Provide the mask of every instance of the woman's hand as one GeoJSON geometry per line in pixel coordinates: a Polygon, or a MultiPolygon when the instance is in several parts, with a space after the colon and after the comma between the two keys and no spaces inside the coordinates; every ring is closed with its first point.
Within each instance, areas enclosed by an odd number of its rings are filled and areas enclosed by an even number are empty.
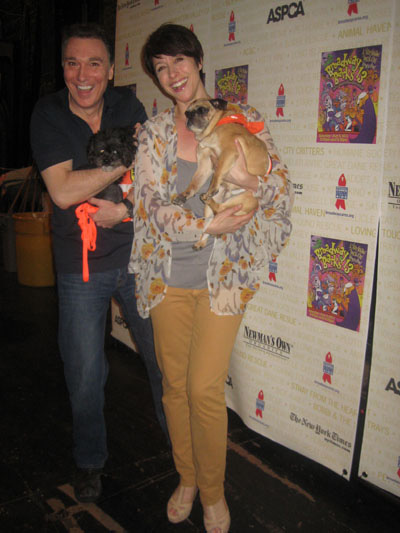
{"type": "Polygon", "coordinates": [[[225,209],[216,215],[215,216],[205,232],[214,235],[218,235],[226,233],[233,233],[243,226],[249,222],[255,213],[255,209],[247,214],[241,215],[234,214],[242,209],[242,204],[225,209]]]}
{"type": "Polygon", "coordinates": [[[249,173],[247,169],[246,161],[244,153],[241,145],[238,139],[235,139],[235,143],[238,153],[239,154],[235,164],[232,168],[229,176],[225,179],[230,182],[242,188],[253,191],[253,192],[257,192],[259,183],[257,176],[249,173]]]}
{"type": "Polygon", "coordinates": [[[127,210],[125,205],[121,203],[116,203],[106,200],[93,197],[88,200],[88,201],[99,208],[97,212],[91,215],[94,222],[100,227],[107,228],[111,228],[115,225],[119,223],[125,218],[127,217],[127,210]]]}

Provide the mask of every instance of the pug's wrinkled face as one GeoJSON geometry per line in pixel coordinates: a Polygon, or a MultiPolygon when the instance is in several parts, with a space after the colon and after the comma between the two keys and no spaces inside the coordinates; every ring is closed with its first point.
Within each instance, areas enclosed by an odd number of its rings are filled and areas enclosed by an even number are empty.
{"type": "Polygon", "coordinates": [[[197,99],[189,105],[185,113],[187,120],[187,128],[195,133],[199,133],[205,130],[216,114],[220,111],[225,111],[227,107],[227,102],[220,99],[213,99],[209,100],[205,99],[197,99]]]}
{"type": "Polygon", "coordinates": [[[187,128],[195,133],[202,132],[206,128],[216,111],[210,103],[209,101],[205,100],[197,101],[197,100],[191,104],[186,111],[185,114],[187,118],[187,128]]]}

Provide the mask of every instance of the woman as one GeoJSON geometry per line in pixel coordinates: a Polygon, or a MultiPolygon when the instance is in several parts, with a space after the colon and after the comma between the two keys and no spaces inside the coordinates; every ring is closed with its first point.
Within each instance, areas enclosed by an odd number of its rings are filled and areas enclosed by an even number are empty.
{"type": "MultiPolygon", "coordinates": [[[[182,26],[165,24],[150,35],[142,51],[145,68],[158,84],[161,90],[174,99],[174,106],[146,122],[140,134],[136,168],[135,205],[135,238],[130,267],[136,274],[138,309],[143,318],[150,314],[153,324],[157,357],[163,377],[163,402],[172,444],[175,465],[181,480],[167,504],[168,519],[175,524],[189,517],[198,488],[203,507],[205,528],[210,533],[226,533],[230,528],[230,515],[224,496],[224,478],[226,457],[227,421],[224,387],[231,353],[246,304],[259,288],[259,270],[277,256],[289,238],[292,191],[286,167],[280,161],[267,128],[258,135],[266,143],[272,162],[272,173],[266,177],[248,174],[243,154],[238,147],[239,157],[230,178],[233,183],[252,191],[259,201],[259,210],[245,215],[235,215],[241,206],[229,208],[209,220],[203,218],[204,206],[197,196],[187,201],[183,208],[173,205],[172,200],[185,189],[196,169],[196,141],[192,132],[187,129],[185,111],[190,103],[197,98],[209,98],[202,81],[203,50],[195,34],[182,26]],[[203,250],[194,252],[192,246],[200,237],[204,230],[211,236],[203,250]]],[[[249,121],[258,121],[262,118],[252,107],[240,106],[239,110],[249,121]]],[[[208,182],[199,193],[208,189],[208,182]]]]}

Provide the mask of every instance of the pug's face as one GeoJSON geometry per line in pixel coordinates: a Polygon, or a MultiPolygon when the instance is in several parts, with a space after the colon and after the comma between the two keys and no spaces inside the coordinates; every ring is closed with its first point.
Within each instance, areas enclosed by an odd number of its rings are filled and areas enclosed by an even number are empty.
{"type": "Polygon", "coordinates": [[[199,133],[203,132],[217,115],[221,115],[221,111],[225,111],[227,107],[227,102],[220,99],[214,99],[210,100],[204,99],[198,99],[190,104],[185,112],[187,119],[187,128],[195,133],[199,133]]]}
{"type": "Polygon", "coordinates": [[[129,167],[133,161],[136,151],[136,146],[135,141],[132,136],[134,128],[128,127],[126,128],[112,128],[98,132],[90,138],[87,150],[88,160],[90,165],[96,168],[101,168],[105,171],[109,171],[121,165],[129,167]]]}

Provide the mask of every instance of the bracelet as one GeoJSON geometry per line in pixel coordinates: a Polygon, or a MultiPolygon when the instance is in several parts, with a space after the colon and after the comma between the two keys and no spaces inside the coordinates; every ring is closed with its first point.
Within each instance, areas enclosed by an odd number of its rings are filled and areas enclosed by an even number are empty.
{"type": "Polygon", "coordinates": [[[127,210],[127,214],[129,218],[133,218],[133,204],[128,198],[124,198],[122,201],[122,202],[125,206],[127,210]]]}

